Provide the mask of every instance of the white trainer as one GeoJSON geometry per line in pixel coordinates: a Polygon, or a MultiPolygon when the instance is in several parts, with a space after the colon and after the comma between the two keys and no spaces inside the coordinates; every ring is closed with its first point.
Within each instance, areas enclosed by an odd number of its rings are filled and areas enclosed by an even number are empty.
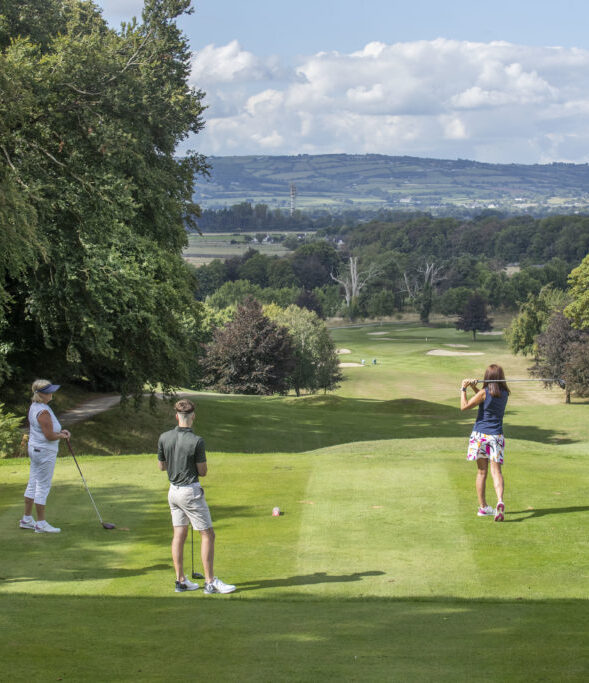
{"type": "Polygon", "coordinates": [[[236,585],[227,584],[222,581],[215,576],[211,583],[205,582],[204,593],[207,594],[216,594],[214,593],[226,594],[234,592],[236,589],[236,585]]]}
{"type": "Polygon", "coordinates": [[[489,505],[485,506],[487,507],[479,507],[477,512],[477,516],[481,517],[488,516],[493,516],[495,513],[494,509],[489,505]]]}
{"type": "Polygon", "coordinates": [[[52,526],[46,521],[36,522],[35,529],[35,533],[60,533],[61,529],[52,526]]]}
{"type": "Polygon", "coordinates": [[[34,519],[32,518],[29,520],[25,520],[23,517],[19,522],[19,527],[23,529],[35,529],[36,524],[34,519]]]}
{"type": "Polygon", "coordinates": [[[175,582],[175,592],[182,593],[180,592],[192,591],[197,590],[199,587],[198,583],[194,583],[189,580],[185,578],[182,582],[178,581],[175,582]]]}

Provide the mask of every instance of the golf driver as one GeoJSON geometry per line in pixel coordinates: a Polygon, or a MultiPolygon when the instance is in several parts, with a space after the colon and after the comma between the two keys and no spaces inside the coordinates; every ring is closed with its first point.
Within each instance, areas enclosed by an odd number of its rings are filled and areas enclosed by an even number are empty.
{"type": "Polygon", "coordinates": [[[192,579],[205,579],[204,575],[194,570],[194,549],[193,532],[193,528],[192,526],[190,527],[191,531],[191,545],[192,565],[192,569],[191,573],[192,579]]]}
{"type": "Polygon", "coordinates": [[[116,529],[115,525],[110,523],[104,522],[100,514],[90,491],[85,480],[84,476],[78,463],[73,450],[69,439],[66,439],[70,453],[76,465],[82,479],[84,485],[89,496],[91,500],[97,515],[101,524],[104,529],[116,529]]]}
{"type": "MultiPolygon", "coordinates": [[[[566,385],[564,379],[554,378],[524,378],[522,379],[513,379],[505,380],[507,379],[487,380],[490,382],[505,382],[509,381],[509,383],[516,382],[535,382],[556,383],[561,389],[565,389],[566,385]]],[[[478,379],[474,379],[475,383],[483,382],[486,380],[478,379]]]]}

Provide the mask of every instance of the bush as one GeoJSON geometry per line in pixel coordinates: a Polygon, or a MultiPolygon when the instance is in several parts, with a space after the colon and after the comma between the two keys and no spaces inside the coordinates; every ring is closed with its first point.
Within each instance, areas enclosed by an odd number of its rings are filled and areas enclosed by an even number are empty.
{"type": "Polygon", "coordinates": [[[24,419],[4,410],[4,404],[0,402],[0,457],[16,457],[23,455],[20,451],[24,441],[23,437],[23,433],[20,427],[23,420],[24,419]]]}

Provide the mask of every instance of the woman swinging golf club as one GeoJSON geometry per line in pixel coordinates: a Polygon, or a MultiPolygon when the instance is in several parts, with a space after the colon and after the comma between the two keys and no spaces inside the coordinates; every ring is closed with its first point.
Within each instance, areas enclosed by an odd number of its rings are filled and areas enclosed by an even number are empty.
{"type": "Polygon", "coordinates": [[[478,405],[478,414],[470,438],[467,456],[467,460],[476,461],[477,465],[476,490],[479,504],[477,516],[494,516],[496,522],[504,521],[505,507],[503,500],[504,482],[501,468],[504,461],[504,452],[505,442],[503,432],[503,418],[510,391],[506,382],[503,369],[495,363],[486,368],[482,389],[477,388],[477,379],[463,379],[461,387],[461,410],[465,411],[478,405]],[[489,462],[497,499],[496,511],[486,503],[486,484],[489,462]],[[467,390],[470,386],[476,394],[468,400],[467,390]]]}

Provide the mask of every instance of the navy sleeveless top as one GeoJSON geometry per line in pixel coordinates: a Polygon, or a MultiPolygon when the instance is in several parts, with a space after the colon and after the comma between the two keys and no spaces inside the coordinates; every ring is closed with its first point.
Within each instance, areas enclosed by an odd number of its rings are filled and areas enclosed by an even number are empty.
{"type": "Polygon", "coordinates": [[[503,418],[509,394],[506,390],[502,390],[500,397],[494,397],[490,394],[489,389],[485,386],[485,400],[478,407],[478,414],[473,429],[475,431],[487,434],[503,434],[503,418]]]}

